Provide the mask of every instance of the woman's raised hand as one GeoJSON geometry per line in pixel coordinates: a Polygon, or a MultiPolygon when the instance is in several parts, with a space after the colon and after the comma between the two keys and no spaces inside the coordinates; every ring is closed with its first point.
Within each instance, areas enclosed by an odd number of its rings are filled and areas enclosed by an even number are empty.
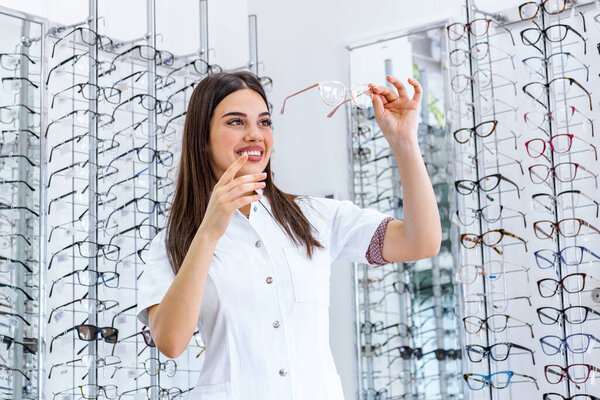
{"type": "Polygon", "coordinates": [[[241,176],[237,178],[234,177],[247,160],[248,154],[244,154],[232,163],[214,187],[211,195],[209,201],[205,215],[199,229],[212,240],[217,240],[225,234],[231,218],[236,209],[244,207],[261,198],[261,194],[247,194],[252,193],[257,189],[261,189],[265,187],[265,182],[261,182],[266,178],[266,173],[261,173],[241,176]]]}
{"type": "Polygon", "coordinates": [[[394,86],[396,90],[386,86],[373,86],[373,103],[376,120],[388,142],[392,145],[403,139],[416,139],[419,119],[419,113],[423,92],[422,88],[416,80],[409,78],[408,81],[415,91],[414,96],[410,98],[406,89],[402,82],[398,79],[394,77],[388,76],[387,80],[394,86]]]}

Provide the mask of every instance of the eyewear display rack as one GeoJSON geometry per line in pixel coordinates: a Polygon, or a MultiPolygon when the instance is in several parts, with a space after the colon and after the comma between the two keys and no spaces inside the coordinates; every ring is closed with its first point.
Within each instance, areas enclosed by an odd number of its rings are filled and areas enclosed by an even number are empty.
{"type": "MultiPolygon", "coordinates": [[[[0,208],[0,256],[0,335],[7,349],[0,349],[0,369],[7,372],[0,379],[0,397],[9,399],[134,398],[181,398],[193,389],[203,358],[204,346],[200,332],[195,333],[187,351],[175,360],[164,358],[156,349],[147,327],[137,321],[137,281],[144,271],[150,241],[165,225],[175,186],[179,148],[188,99],[197,83],[210,73],[222,71],[220,66],[208,64],[208,41],[207,0],[200,0],[200,50],[194,54],[178,56],[156,47],[156,16],[154,0],[147,0],[147,35],[123,43],[100,32],[97,0],[89,0],[89,19],[69,26],[54,25],[27,15],[12,45],[22,42],[16,49],[2,49],[2,73],[4,89],[0,95],[7,105],[0,108],[2,135],[0,159],[0,185],[11,190],[3,190],[0,208]],[[35,23],[39,25],[34,33],[26,31],[35,23]]],[[[243,68],[258,72],[256,16],[250,18],[250,44],[252,59],[243,68]]],[[[271,79],[264,77],[263,82],[270,87],[271,79]]]]}
{"type": "Polygon", "coordinates": [[[41,156],[40,152],[42,67],[40,42],[32,39],[40,35],[42,26],[39,21],[33,21],[1,9],[0,18],[5,33],[0,44],[0,74],[1,78],[0,103],[0,276],[0,337],[2,341],[0,351],[0,399],[21,399],[34,398],[39,381],[38,366],[39,359],[38,342],[40,331],[39,311],[40,307],[38,292],[40,281],[39,267],[41,253],[39,243],[40,221],[39,207],[41,196],[39,188],[41,156]]]}
{"type": "MultiPolygon", "coordinates": [[[[440,254],[434,258],[408,263],[392,263],[374,267],[364,264],[355,264],[355,293],[356,297],[359,377],[359,395],[362,400],[387,399],[445,399],[458,397],[460,389],[456,378],[460,371],[460,354],[457,322],[455,312],[456,305],[452,258],[450,254],[450,223],[448,215],[447,144],[444,126],[444,99],[436,99],[433,93],[444,93],[441,64],[429,56],[419,57],[416,50],[413,55],[415,77],[420,80],[426,94],[424,101],[418,135],[426,166],[431,176],[443,221],[444,240],[440,254]]],[[[375,208],[395,218],[401,219],[403,206],[398,168],[388,145],[374,118],[372,109],[364,110],[353,108],[351,114],[354,200],[360,207],[375,208]]],[[[411,41],[415,49],[431,48],[429,30],[439,37],[442,31],[441,27],[434,27],[411,35],[411,41]]],[[[392,74],[391,67],[386,61],[386,74],[392,74]]]]}
{"type": "Polygon", "coordinates": [[[600,342],[597,335],[600,318],[597,273],[600,244],[597,179],[600,168],[597,158],[598,136],[594,134],[599,105],[597,96],[598,78],[596,43],[600,40],[597,5],[579,2],[549,0],[537,3],[528,3],[501,13],[490,13],[477,9],[477,2],[467,1],[464,20],[447,26],[449,54],[448,62],[449,96],[454,107],[448,117],[454,157],[452,207],[455,226],[453,237],[457,280],[460,284],[463,349],[463,381],[465,397],[473,399],[513,399],[532,398],[549,400],[574,399],[589,399],[599,393],[595,386],[600,362],[600,342]]]}

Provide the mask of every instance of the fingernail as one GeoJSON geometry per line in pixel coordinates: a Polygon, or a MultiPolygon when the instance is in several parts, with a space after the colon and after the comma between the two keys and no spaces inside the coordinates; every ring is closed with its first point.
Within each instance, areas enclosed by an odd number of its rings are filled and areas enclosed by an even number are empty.
{"type": "Polygon", "coordinates": [[[267,176],[267,173],[266,172],[262,172],[261,175],[265,177],[267,176]]]}

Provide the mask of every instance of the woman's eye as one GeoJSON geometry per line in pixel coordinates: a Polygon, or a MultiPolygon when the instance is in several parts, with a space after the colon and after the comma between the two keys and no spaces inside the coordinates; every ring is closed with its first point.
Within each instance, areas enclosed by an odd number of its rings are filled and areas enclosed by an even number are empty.
{"type": "Polygon", "coordinates": [[[242,120],[238,119],[236,119],[229,121],[228,124],[231,125],[243,125],[243,124],[242,120]]]}
{"type": "Polygon", "coordinates": [[[260,122],[261,124],[261,125],[270,127],[272,125],[272,121],[270,120],[264,120],[260,122]]]}

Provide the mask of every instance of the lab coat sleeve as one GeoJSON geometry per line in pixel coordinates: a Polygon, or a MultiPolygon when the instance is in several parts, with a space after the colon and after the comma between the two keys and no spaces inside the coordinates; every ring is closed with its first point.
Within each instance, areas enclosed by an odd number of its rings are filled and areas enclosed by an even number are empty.
{"type": "Polygon", "coordinates": [[[174,279],[175,275],[169,263],[166,250],[165,241],[165,230],[163,230],[155,236],[150,245],[146,263],[143,267],[143,272],[138,281],[138,295],[137,308],[138,312],[137,317],[143,324],[148,325],[148,313],[147,308],[160,303],[174,279]]]}
{"type": "Polygon", "coordinates": [[[383,220],[391,216],[374,209],[366,208],[362,209],[350,201],[346,200],[341,201],[337,200],[330,200],[333,207],[333,217],[331,221],[331,228],[330,251],[332,261],[341,260],[366,264],[370,264],[366,258],[366,254],[372,239],[377,229],[383,220]]]}

